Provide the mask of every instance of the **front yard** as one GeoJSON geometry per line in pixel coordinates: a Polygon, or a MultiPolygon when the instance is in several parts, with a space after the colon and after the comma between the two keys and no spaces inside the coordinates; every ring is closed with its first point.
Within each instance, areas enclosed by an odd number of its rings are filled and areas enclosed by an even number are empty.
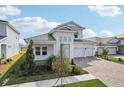
{"type": "Polygon", "coordinates": [[[0,64],[0,78],[2,78],[2,75],[3,77],[5,73],[14,65],[17,61],[25,52],[21,53],[20,53],[10,58],[12,61],[8,63],[4,64],[0,64]]]}
{"type": "MultiPolygon", "coordinates": [[[[30,76],[22,76],[20,77],[19,73],[13,74],[11,75],[10,79],[7,83],[6,85],[9,85],[22,83],[31,82],[43,80],[51,79],[58,78],[58,73],[53,72],[47,69],[46,66],[44,69],[44,65],[42,68],[41,66],[41,71],[40,72],[30,76]]],[[[71,76],[75,75],[71,73],[69,74],[65,76],[71,76]]],[[[87,72],[83,70],[82,73],[82,74],[86,74],[87,72]]],[[[60,76],[63,77],[63,75],[60,76]]]]}
{"type": "Polygon", "coordinates": [[[91,80],[83,81],[69,84],[64,85],[64,87],[107,87],[104,83],[97,79],[93,79],[91,80]]]}
{"type": "MultiPolygon", "coordinates": [[[[35,69],[38,71],[34,72],[31,72],[34,74],[26,76],[22,75],[22,73],[20,73],[20,68],[21,64],[25,61],[26,55],[27,54],[23,54],[23,56],[22,56],[16,61],[14,65],[10,66],[12,67],[10,68],[9,69],[3,76],[0,80],[1,84],[2,86],[2,84],[5,79],[9,79],[5,85],[9,85],[22,83],[31,82],[37,81],[50,79],[57,78],[58,78],[58,73],[56,73],[52,71],[46,66],[40,65],[42,66],[38,66],[36,67],[40,69],[35,69]]],[[[73,73],[70,73],[65,75],[64,76],[72,76],[76,74],[73,73]]],[[[86,74],[89,73],[83,70],[82,71],[81,75],[82,74],[86,74]]],[[[63,77],[63,76],[62,74],[61,77],[63,77]]]]}
{"type": "MultiPolygon", "coordinates": [[[[25,53],[20,53],[22,54],[17,54],[19,55],[14,56],[11,58],[12,60],[13,61],[9,64],[5,64],[5,67],[7,68],[4,68],[0,71],[4,71],[1,76],[0,81],[0,85],[2,85],[3,81],[8,78],[11,77],[12,74],[16,74],[17,73],[13,73],[13,71],[18,69],[21,63],[24,62],[25,57],[25,53]]],[[[1,66],[2,66],[2,65],[1,64],[1,66]]]]}

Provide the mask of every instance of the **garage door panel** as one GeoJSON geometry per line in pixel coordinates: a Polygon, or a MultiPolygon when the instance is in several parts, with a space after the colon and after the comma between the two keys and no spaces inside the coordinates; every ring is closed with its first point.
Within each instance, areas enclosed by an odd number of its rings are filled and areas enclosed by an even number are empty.
{"type": "Polygon", "coordinates": [[[82,48],[76,48],[78,47],[74,48],[74,57],[84,57],[84,49],[82,48]]]}
{"type": "Polygon", "coordinates": [[[116,50],[117,52],[116,48],[108,48],[109,52],[108,54],[116,54],[116,50]]]}
{"type": "Polygon", "coordinates": [[[87,48],[86,51],[86,56],[88,57],[93,56],[93,49],[91,48],[87,48]]]}
{"type": "Polygon", "coordinates": [[[74,57],[87,57],[94,56],[94,49],[92,48],[88,48],[80,47],[82,48],[78,47],[75,47],[74,50],[74,57]]]}

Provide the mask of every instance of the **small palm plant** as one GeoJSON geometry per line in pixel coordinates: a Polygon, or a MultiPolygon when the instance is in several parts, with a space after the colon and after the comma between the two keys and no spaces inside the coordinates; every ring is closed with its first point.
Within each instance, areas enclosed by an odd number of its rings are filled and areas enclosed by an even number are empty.
{"type": "Polygon", "coordinates": [[[107,58],[107,56],[109,52],[108,48],[103,48],[103,52],[102,53],[105,58],[107,58]]]}

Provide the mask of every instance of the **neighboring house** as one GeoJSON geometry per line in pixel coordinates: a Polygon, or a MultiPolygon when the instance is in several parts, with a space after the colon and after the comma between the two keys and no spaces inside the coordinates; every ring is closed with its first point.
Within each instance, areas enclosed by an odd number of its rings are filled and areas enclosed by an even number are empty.
{"type": "Polygon", "coordinates": [[[93,38],[89,38],[87,39],[93,41],[97,43],[97,49],[100,56],[102,53],[103,48],[108,48],[109,52],[108,54],[112,55],[110,54],[116,54],[118,50],[118,48],[116,44],[118,41],[119,40],[115,40],[118,38],[114,37],[108,37],[104,38],[98,37],[91,37],[93,38]]]}
{"type": "Polygon", "coordinates": [[[17,54],[19,51],[19,32],[10,24],[8,23],[10,22],[6,21],[0,20],[0,59],[6,59],[17,54]]]}
{"type": "Polygon", "coordinates": [[[51,55],[60,55],[60,48],[61,44],[62,44],[64,52],[64,55],[69,58],[72,59],[82,57],[87,57],[94,56],[95,54],[96,47],[95,45],[96,43],[92,41],[88,40],[84,40],[83,37],[83,32],[85,29],[86,28],[82,27],[76,23],[72,21],[66,23],[65,24],[59,25],[53,29],[48,33],[32,37],[25,39],[25,40],[28,44],[30,40],[33,40],[34,44],[33,43],[33,47],[35,58],[36,61],[45,60],[51,55]]]}
{"type": "Polygon", "coordinates": [[[124,54],[124,34],[120,34],[122,35],[118,35],[117,37],[119,41],[118,46],[118,53],[120,54],[124,54]]]}
{"type": "Polygon", "coordinates": [[[102,54],[102,51],[104,47],[107,48],[108,48],[109,52],[108,54],[111,54],[109,55],[114,54],[124,54],[124,35],[120,35],[122,36],[107,37],[106,38],[96,37],[89,38],[87,39],[95,42],[97,42],[97,49],[99,54],[102,54]]]}

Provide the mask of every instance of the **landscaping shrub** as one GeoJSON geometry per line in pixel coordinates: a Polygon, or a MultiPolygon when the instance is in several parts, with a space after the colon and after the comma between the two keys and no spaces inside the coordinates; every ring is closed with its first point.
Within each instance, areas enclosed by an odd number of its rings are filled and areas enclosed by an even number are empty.
{"type": "Polygon", "coordinates": [[[80,66],[73,66],[72,71],[72,73],[78,75],[82,73],[82,70],[80,66]]]}
{"type": "Polygon", "coordinates": [[[51,69],[53,61],[54,62],[56,58],[56,56],[52,55],[51,56],[50,55],[46,61],[46,65],[51,69]]]}
{"type": "Polygon", "coordinates": [[[5,61],[8,63],[12,61],[13,60],[9,58],[5,61]]]}
{"type": "Polygon", "coordinates": [[[97,57],[99,56],[98,51],[95,52],[95,53],[96,58],[97,57]]]}
{"type": "Polygon", "coordinates": [[[118,58],[118,61],[123,62],[124,62],[124,60],[120,58],[118,58]]]}
{"type": "Polygon", "coordinates": [[[36,69],[36,66],[34,60],[33,47],[32,49],[33,43],[33,42],[31,39],[30,42],[28,46],[28,48],[26,52],[26,58],[25,62],[21,65],[21,68],[22,74],[28,76],[28,75],[32,75],[32,71],[33,73],[36,69]]]}
{"type": "Polygon", "coordinates": [[[61,62],[61,58],[60,57],[56,57],[56,58],[52,64],[52,71],[59,73],[64,73],[62,72],[66,73],[70,73],[72,70],[72,68],[70,62],[68,58],[64,58],[62,64],[61,62]]]}

